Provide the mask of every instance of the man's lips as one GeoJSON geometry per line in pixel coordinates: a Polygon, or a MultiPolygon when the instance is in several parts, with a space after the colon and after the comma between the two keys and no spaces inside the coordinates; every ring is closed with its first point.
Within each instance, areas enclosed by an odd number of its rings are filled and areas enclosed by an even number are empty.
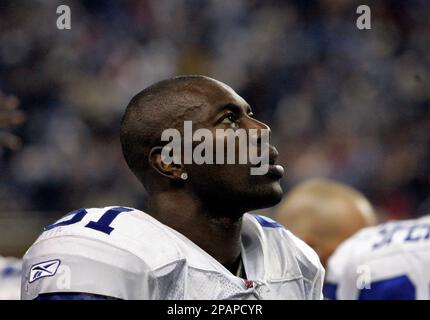
{"type": "Polygon", "coordinates": [[[267,172],[262,176],[268,176],[273,177],[279,179],[283,177],[285,171],[283,167],[281,165],[275,164],[267,164],[265,165],[259,164],[255,165],[251,165],[251,167],[256,168],[260,168],[265,167],[267,168],[267,172]]]}
{"type": "Polygon", "coordinates": [[[278,157],[278,152],[275,147],[271,146],[270,145],[269,152],[269,160],[268,164],[263,165],[263,164],[252,165],[252,167],[256,167],[267,166],[267,173],[264,175],[273,177],[279,179],[283,176],[285,171],[283,167],[280,165],[275,163],[278,157]]]}
{"type": "Polygon", "coordinates": [[[280,178],[284,175],[284,168],[280,165],[276,164],[276,160],[277,160],[279,154],[275,147],[271,146],[270,145],[269,152],[269,165],[268,172],[267,174],[275,177],[280,178]]]}
{"type": "Polygon", "coordinates": [[[281,165],[271,164],[270,163],[269,168],[267,174],[275,177],[282,178],[282,177],[284,174],[284,169],[281,165]]]}

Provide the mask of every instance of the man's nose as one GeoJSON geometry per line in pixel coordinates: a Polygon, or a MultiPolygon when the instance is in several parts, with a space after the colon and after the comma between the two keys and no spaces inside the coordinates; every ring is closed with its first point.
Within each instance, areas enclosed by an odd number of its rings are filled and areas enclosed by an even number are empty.
{"type": "Polygon", "coordinates": [[[270,127],[266,124],[254,118],[248,117],[247,118],[246,123],[247,129],[266,129],[270,131],[271,131],[270,127]]]}
{"type": "Polygon", "coordinates": [[[267,132],[269,136],[269,140],[271,138],[272,132],[270,127],[266,124],[256,119],[252,118],[249,119],[249,124],[247,125],[247,129],[255,129],[257,130],[258,138],[257,143],[260,143],[261,141],[261,137],[263,130],[267,132]]]}

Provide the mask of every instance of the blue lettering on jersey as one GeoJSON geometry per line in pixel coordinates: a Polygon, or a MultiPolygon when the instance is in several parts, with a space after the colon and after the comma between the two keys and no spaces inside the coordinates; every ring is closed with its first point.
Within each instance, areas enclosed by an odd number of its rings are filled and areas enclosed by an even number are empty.
{"type": "Polygon", "coordinates": [[[133,211],[133,209],[121,207],[116,207],[118,208],[113,208],[109,210],[104,214],[102,216],[97,222],[91,221],[85,226],[85,227],[93,229],[104,233],[109,234],[115,229],[109,226],[113,221],[120,213],[133,211]]]}
{"type": "Polygon", "coordinates": [[[378,232],[382,238],[379,242],[373,244],[373,249],[377,249],[389,245],[392,241],[394,236],[401,232],[404,234],[400,237],[401,241],[410,242],[414,242],[422,240],[430,240],[430,225],[426,224],[419,224],[409,225],[395,224],[394,226],[392,225],[386,226],[378,232]]]}
{"type": "MultiPolygon", "coordinates": [[[[113,221],[120,213],[133,211],[134,209],[122,207],[116,207],[110,209],[103,214],[98,221],[90,221],[85,227],[105,233],[109,235],[114,229],[110,225],[113,221]]],[[[87,215],[88,211],[85,209],[79,209],[65,216],[64,218],[68,216],[73,215],[71,219],[64,221],[62,221],[52,225],[50,225],[43,230],[45,231],[50,230],[57,227],[71,225],[80,222],[87,215]]]]}
{"type": "Polygon", "coordinates": [[[361,289],[358,300],[416,300],[416,291],[414,285],[406,275],[396,277],[379,281],[372,282],[370,288],[371,289],[361,289]]]}
{"type": "Polygon", "coordinates": [[[405,237],[405,241],[411,241],[428,240],[430,237],[430,225],[422,224],[418,224],[410,227],[406,239],[405,237]]]}
{"type": "Polygon", "coordinates": [[[72,216],[72,218],[68,220],[63,221],[55,224],[50,225],[44,228],[44,231],[47,231],[57,227],[70,225],[73,224],[80,222],[85,216],[87,214],[87,210],[83,209],[79,209],[77,210],[72,212],[63,217],[62,219],[66,218],[64,217],[72,216]]]}

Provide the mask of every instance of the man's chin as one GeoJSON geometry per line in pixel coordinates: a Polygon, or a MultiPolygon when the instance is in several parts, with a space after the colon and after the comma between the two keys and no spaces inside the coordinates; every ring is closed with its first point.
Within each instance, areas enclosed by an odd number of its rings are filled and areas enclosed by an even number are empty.
{"type": "Polygon", "coordinates": [[[282,188],[278,182],[274,182],[269,185],[261,188],[251,197],[250,203],[252,204],[252,208],[249,210],[255,210],[262,209],[274,206],[278,204],[282,200],[283,194],[282,188]]]}

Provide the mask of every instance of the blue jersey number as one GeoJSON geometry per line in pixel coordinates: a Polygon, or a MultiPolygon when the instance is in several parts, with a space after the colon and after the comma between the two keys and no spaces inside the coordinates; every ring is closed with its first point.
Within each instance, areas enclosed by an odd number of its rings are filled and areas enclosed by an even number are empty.
{"type": "Polygon", "coordinates": [[[415,287],[407,275],[403,275],[396,277],[387,279],[371,283],[371,289],[362,289],[359,295],[358,300],[416,300],[416,291],[415,287]]]}
{"type": "MultiPolygon", "coordinates": [[[[105,233],[109,235],[114,229],[110,225],[113,221],[120,213],[133,211],[133,209],[121,207],[116,207],[110,209],[103,214],[98,221],[90,221],[85,227],[89,228],[105,233]]],[[[50,230],[57,227],[71,225],[79,222],[87,215],[88,211],[85,209],[80,209],[68,214],[72,217],[70,219],[50,225],[43,230],[45,231],[50,230]]]]}
{"type": "MultiPolygon", "coordinates": [[[[361,289],[359,293],[358,300],[416,300],[416,291],[415,287],[409,277],[405,275],[396,277],[377,281],[371,283],[371,287],[368,289],[361,289]]],[[[337,285],[330,283],[325,283],[323,290],[324,298],[336,300],[337,298],[336,292],[337,290],[337,285]]]]}

